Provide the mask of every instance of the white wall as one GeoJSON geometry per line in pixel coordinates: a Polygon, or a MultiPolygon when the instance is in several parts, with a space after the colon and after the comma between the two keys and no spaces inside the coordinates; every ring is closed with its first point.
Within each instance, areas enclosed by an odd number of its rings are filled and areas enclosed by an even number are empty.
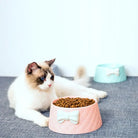
{"type": "Polygon", "coordinates": [[[57,57],[56,63],[62,70],[65,76],[73,76],[78,65],[84,65],[87,67],[89,76],[93,76],[97,64],[106,63],[120,63],[125,65],[128,75],[133,76],[138,76],[138,0],[0,0],[0,76],[17,76],[23,71],[27,64],[33,61],[40,61],[57,57]]]}

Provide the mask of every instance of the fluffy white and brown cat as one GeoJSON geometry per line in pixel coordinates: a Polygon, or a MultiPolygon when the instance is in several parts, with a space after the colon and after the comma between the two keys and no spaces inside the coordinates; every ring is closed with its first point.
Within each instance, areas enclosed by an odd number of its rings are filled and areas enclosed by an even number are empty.
{"type": "Polygon", "coordinates": [[[47,110],[50,106],[51,102],[55,99],[59,97],[68,96],[81,96],[91,98],[98,100],[99,98],[103,98],[107,96],[107,92],[100,91],[90,88],[84,87],[86,86],[88,81],[88,77],[87,77],[84,69],[83,68],[79,68],[75,77],[75,80],[73,81],[57,76],[55,76],[52,70],[51,65],[54,63],[55,59],[47,61],[39,64],[35,62],[29,64],[23,74],[16,78],[9,88],[8,93],[8,97],[10,105],[10,107],[15,109],[15,115],[20,118],[32,121],[42,127],[48,126],[48,124],[49,118],[40,113],[39,111],[43,111],[47,110]]]}

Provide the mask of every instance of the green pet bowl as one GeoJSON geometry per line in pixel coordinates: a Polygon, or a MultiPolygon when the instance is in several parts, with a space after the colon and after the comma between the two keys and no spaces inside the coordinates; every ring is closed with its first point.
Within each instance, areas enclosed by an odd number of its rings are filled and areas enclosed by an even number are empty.
{"type": "Polygon", "coordinates": [[[95,74],[94,79],[94,81],[102,83],[115,83],[125,81],[127,79],[125,69],[123,65],[119,64],[99,64],[101,65],[97,65],[95,74]]]}

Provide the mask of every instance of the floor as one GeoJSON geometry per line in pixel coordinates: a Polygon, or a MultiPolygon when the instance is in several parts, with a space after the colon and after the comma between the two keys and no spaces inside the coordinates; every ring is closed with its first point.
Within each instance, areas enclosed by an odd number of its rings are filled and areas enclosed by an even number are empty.
{"type": "MultiPolygon", "coordinates": [[[[59,138],[57,137],[64,138],[134,138],[138,137],[138,77],[128,77],[127,81],[121,82],[122,83],[107,84],[95,83],[91,77],[91,87],[96,89],[103,90],[108,92],[108,97],[104,99],[102,99],[99,103],[99,107],[103,123],[102,127],[96,131],[85,134],[75,135],[69,135],[59,134],[51,131],[48,127],[44,128],[42,128],[36,125],[31,122],[17,118],[14,114],[14,110],[10,109],[8,105],[7,92],[8,88],[11,83],[15,78],[9,77],[0,77],[0,138],[8,138],[12,137],[12,138],[16,137],[23,138],[59,138]]],[[[47,111],[43,114],[47,116],[49,115],[49,111],[47,111]]]]}

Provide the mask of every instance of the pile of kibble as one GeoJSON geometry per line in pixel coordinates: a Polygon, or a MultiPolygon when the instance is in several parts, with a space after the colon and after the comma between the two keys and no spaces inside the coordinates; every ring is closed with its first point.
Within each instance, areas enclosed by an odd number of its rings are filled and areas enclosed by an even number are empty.
{"type": "Polygon", "coordinates": [[[78,98],[72,98],[69,97],[65,98],[61,98],[59,99],[55,102],[53,104],[60,107],[71,108],[83,107],[88,106],[95,103],[96,102],[92,99],[84,98],[76,97],[78,98]]]}

